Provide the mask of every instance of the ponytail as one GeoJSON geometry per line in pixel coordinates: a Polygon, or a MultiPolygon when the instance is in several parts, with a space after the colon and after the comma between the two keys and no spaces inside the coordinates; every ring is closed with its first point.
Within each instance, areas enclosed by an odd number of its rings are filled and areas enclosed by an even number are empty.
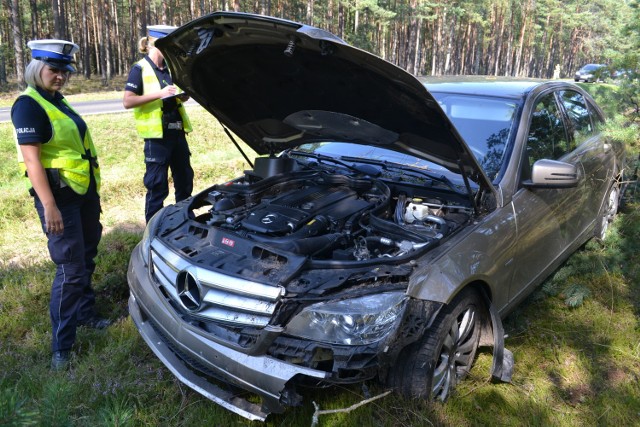
{"type": "Polygon", "coordinates": [[[146,54],[148,53],[149,45],[149,41],[147,36],[140,38],[138,42],[138,49],[140,53],[146,54]]]}

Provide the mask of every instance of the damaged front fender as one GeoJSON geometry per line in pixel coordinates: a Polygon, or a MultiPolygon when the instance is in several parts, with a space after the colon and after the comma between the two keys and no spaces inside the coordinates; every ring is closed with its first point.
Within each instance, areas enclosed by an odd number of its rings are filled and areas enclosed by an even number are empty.
{"type": "Polygon", "coordinates": [[[490,318],[493,334],[493,358],[491,370],[491,377],[493,382],[501,382],[510,383],[512,378],[514,360],[512,352],[504,347],[504,330],[502,322],[498,312],[485,291],[481,289],[481,293],[485,301],[490,318]]]}

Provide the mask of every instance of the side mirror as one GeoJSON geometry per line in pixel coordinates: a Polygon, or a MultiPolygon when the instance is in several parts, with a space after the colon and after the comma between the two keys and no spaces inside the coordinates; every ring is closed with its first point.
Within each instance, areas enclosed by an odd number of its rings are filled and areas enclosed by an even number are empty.
{"type": "Polygon", "coordinates": [[[528,188],[567,188],[576,187],[579,181],[578,172],[578,168],[574,165],[569,163],[546,159],[542,159],[535,162],[532,169],[531,180],[524,181],[523,185],[528,188]]]}

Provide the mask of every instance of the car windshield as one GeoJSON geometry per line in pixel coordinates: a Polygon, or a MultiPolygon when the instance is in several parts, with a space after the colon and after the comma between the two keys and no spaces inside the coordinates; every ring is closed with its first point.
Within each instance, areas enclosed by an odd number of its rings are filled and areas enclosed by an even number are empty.
{"type": "Polygon", "coordinates": [[[602,67],[601,65],[593,64],[589,64],[585,66],[584,66],[582,70],[585,71],[594,71],[602,67]]]}
{"type": "Polygon", "coordinates": [[[494,181],[499,175],[505,157],[508,152],[513,130],[513,124],[517,108],[517,104],[511,99],[481,97],[481,96],[431,92],[454,125],[469,147],[489,178],[494,181]]]}

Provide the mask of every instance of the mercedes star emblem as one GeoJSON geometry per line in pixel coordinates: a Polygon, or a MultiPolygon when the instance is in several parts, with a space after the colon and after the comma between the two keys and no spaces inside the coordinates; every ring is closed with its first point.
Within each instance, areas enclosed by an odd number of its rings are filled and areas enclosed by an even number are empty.
{"type": "Polygon", "coordinates": [[[276,221],[276,217],[277,218],[275,214],[266,214],[261,220],[262,223],[265,224],[270,224],[276,221]]]}
{"type": "Polygon", "coordinates": [[[196,311],[200,308],[202,300],[202,288],[197,278],[190,272],[185,270],[180,272],[177,277],[177,290],[179,299],[182,305],[189,311],[196,311]]]}

